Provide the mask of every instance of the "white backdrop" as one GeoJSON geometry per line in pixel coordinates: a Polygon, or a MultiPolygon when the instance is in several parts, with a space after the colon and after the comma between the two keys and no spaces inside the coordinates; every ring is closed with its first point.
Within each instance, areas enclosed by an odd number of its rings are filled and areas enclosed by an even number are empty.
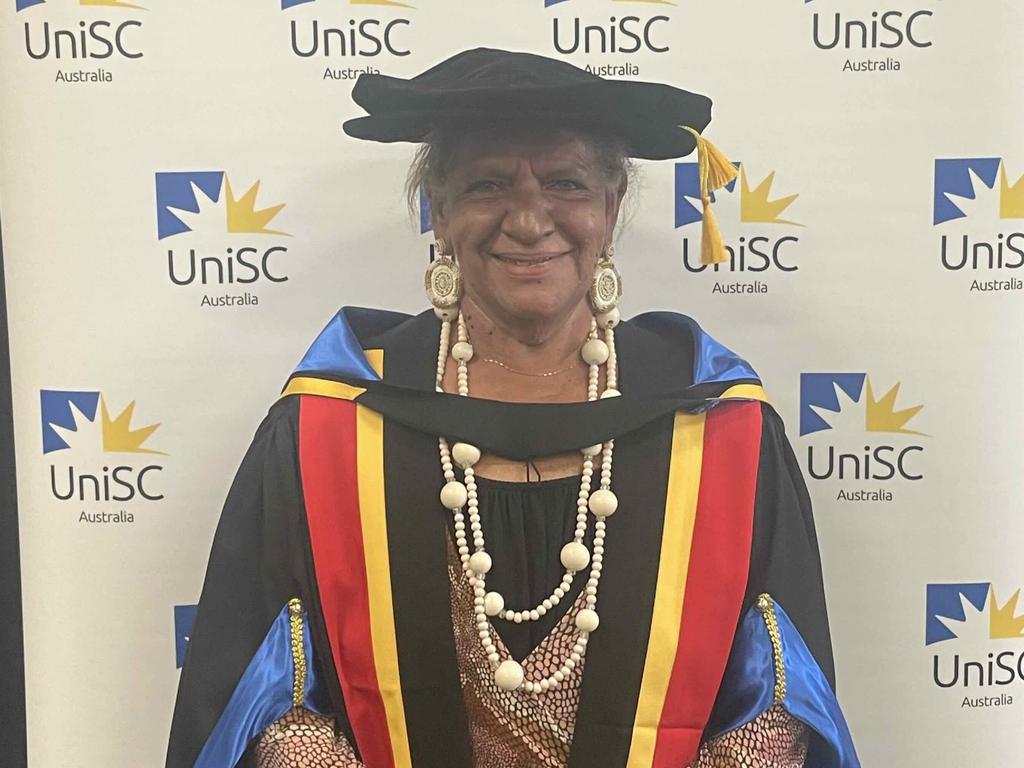
{"type": "MultiPolygon", "coordinates": [[[[348,96],[359,69],[407,77],[461,49],[483,45],[556,55],[621,76],[674,83],[715,97],[715,119],[707,135],[741,164],[748,187],[719,195],[717,213],[727,242],[745,252],[745,269],[693,272],[701,225],[690,222],[686,167],[647,162],[617,250],[627,289],[624,314],[663,308],[686,312],[754,363],[783,416],[814,497],[832,620],[840,696],[865,766],[1023,766],[1024,650],[1022,535],[1024,416],[1019,406],[1024,310],[1024,94],[1023,5],[1015,0],[796,0],[560,1],[174,0],[3,0],[0,11],[0,185],[11,341],[24,597],[29,751],[31,768],[161,765],[177,679],[175,608],[196,602],[220,505],[246,444],[307,344],[340,304],[419,310],[429,239],[405,213],[401,190],[412,147],[359,143],[341,134],[340,122],[360,113],[348,96]],[[219,283],[216,273],[242,250],[245,262],[267,258],[267,273],[252,282],[219,283]],[[242,210],[250,187],[260,181],[255,209],[285,207],[269,219],[228,210],[225,175],[242,210]],[[189,274],[190,251],[205,261],[207,282],[176,283],[189,274]],[[198,183],[193,214],[167,211],[187,204],[198,183]],[[750,249],[779,256],[768,268],[750,249]],[[977,263],[958,268],[965,244],[977,263]],[[903,455],[902,473],[882,462],[903,455]]],[[[249,280],[253,272],[233,261],[234,277],[249,280]]]]}

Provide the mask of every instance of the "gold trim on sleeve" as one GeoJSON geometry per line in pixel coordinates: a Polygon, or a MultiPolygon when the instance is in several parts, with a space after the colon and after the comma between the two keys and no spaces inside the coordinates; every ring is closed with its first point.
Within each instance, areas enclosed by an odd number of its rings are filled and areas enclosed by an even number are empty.
{"type": "Polygon", "coordinates": [[[288,602],[290,626],[290,641],[294,672],[293,677],[293,705],[300,708],[303,703],[307,667],[304,647],[303,608],[301,600],[294,598],[288,602]]]}
{"type": "Polygon", "coordinates": [[[786,676],[782,648],[781,637],[776,614],[774,601],[768,593],[761,593],[757,599],[757,608],[762,613],[772,646],[773,652],[773,664],[775,676],[774,695],[774,705],[782,704],[786,694],[786,676]]]}

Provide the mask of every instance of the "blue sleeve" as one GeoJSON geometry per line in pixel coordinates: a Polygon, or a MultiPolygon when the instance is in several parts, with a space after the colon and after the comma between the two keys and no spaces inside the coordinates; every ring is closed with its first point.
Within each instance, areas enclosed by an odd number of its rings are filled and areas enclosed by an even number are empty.
{"type": "Polygon", "coordinates": [[[808,727],[810,736],[806,768],[860,768],[850,732],[831,685],[801,636],[780,605],[766,594],[760,596],[741,621],[712,716],[705,734],[705,739],[711,739],[745,725],[773,706],[780,706],[808,727]]]}

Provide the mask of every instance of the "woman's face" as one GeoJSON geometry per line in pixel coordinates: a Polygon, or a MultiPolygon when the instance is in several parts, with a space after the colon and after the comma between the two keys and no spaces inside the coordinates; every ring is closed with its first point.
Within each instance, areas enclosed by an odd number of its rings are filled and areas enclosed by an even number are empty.
{"type": "Polygon", "coordinates": [[[496,321],[533,323],[566,318],[585,299],[599,257],[611,242],[624,186],[610,181],[599,165],[590,142],[572,133],[557,133],[551,136],[513,140],[474,135],[459,148],[443,188],[432,193],[434,231],[452,247],[463,274],[467,295],[496,321]]]}

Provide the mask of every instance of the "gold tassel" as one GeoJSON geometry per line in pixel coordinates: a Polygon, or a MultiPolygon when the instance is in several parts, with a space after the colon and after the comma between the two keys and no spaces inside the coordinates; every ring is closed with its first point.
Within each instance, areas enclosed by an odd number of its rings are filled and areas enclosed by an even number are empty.
{"type": "Polygon", "coordinates": [[[738,175],[737,169],[719,149],[693,129],[687,126],[679,126],[692,134],[695,138],[698,156],[698,169],[702,207],[702,264],[713,264],[725,261],[727,256],[719,227],[711,207],[710,194],[732,182],[738,175]]]}

